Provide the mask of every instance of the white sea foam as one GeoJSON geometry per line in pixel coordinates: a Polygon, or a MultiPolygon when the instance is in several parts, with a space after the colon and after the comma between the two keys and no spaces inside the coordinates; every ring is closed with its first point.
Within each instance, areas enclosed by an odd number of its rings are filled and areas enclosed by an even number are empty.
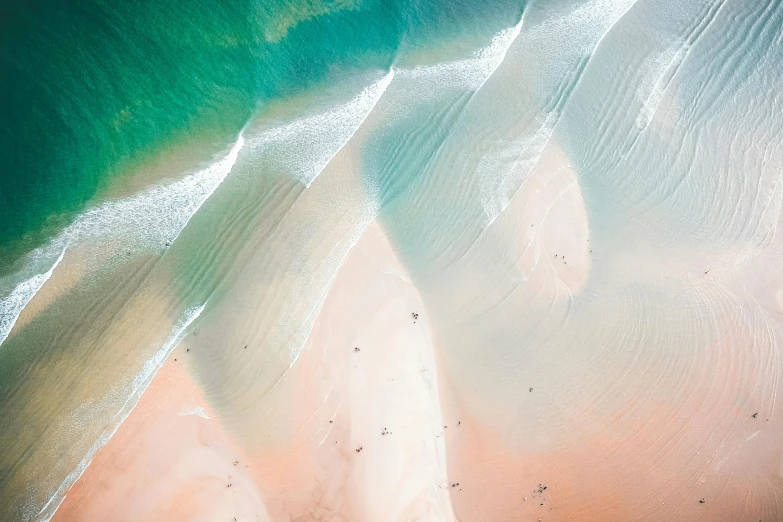
{"type": "Polygon", "coordinates": [[[335,107],[322,113],[296,120],[290,123],[269,129],[255,136],[248,144],[249,149],[260,147],[273,158],[280,157],[287,171],[307,188],[351,138],[369,115],[383,95],[394,77],[393,69],[382,78],[366,88],[349,102],[335,107]]]}
{"type": "Polygon", "coordinates": [[[133,410],[170,354],[186,336],[188,326],[200,316],[206,304],[188,309],[159,350],[146,362],[130,384],[126,393],[128,398],[104,431],[92,446],[73,471],[69,473],[34,519],[39,521],[48,522],[52,518],[63,501],[69,488],[80,478],[95,456],[117,431],[133,410]]]}
{"type": "Polygon", "coordinates": [[[209,166],[168,185],[155,185],[139,193],[129,197],[107,202],[82,214],[48,244],[35,250],[29,255],[31,265],[40,264],[42,259],[53,259],[60,251],[60,256],[48,272],[29,277],[17,284],[5,298],[0,299],[0,345],[6,339],[22,311],[51,276],[69,246],[79,243],[99,241],[99,248],[89,256],[90,268],[97,268],[120,249],[129,254],[135,254],[147,250],[157,250],[174,241],[194,214],[223,181],[230,172],[245,141],[241,133],[227,155],[209,166]],[[112,240],[116,241],[112,249],[112,240]]]}
{"type": "Polygon", "coordinates": [[[536,38],[544,36],[549,44],[557,49],[566,49],[573,53],[580,54],[592,54],[599,43],[611,29],[633,6],[637,0],[590,0],[560,14],[549,17],[531,29],[530,37],[536,38]]]}
{"type": "MultiPolygon", "coordinates": [[[[366,89],[352,101],[321,114],[293,122],[287,125],[266,131],[253,140],[249,147],[258,143],[264,147],[269,147],[276,142],[281,142],[288,169],[293,159],[293,169],[298,180],[308,186],[350,139],[377,104],[394,76],[394,68],[386,77],[366,89]],[[310,143],[318,143],[318,151],[305,156],[295,153],[310,143]]],[[[289,367],[293,366],[310,335],[328,294],[346,258],[377,214],[377,198],[370,194],[370,203],[356,224],[322,264],[323,270],[317,278],[322,291],[299,303],[295,311],[282,317],[280,322],[288,324],[295,332],[291,345],[287,343],[289,367]]],[[[508,50],[520,32],[523,23],[521,19],[518,24],[495,35],[488,46],[478,51],[468,60],[411,69],[398,69],[398,73],[409,79],[437,80],[439,88],[447,84],[458,88],[478,90],[502,63],[508,50]]],[[[426,97],[428,90],[416,91],[419,97],[426,97]]]]}
{"type": "MultiPolygon", "coordinates": [[[[560,83],[564,81],[579,81],[571,79],[574,69],[587,56],[591,56],[606,35],[633,6],[637,0],[592,0],[571,10],[535,25],[525,35],[526,48],[546,47],[548,56],[559,56],[561,59],[540,64],[545,73],[535,76],[545,79],[546,83],[535,85],[534,90],[548,96],[557,91],[560,83]]],[[[524,134],[506,143],[498,143],[495,149],[482,156],[478,168],[481,201],[486,217],[486,226],[492,224],[500,213],[506,209],[523,182],[538,162],[553,133],[568,100],[563,100],[554,110],[538,118],[531,133],[524,134]]]]}
{"type": "Polygon", "coordinates": [[[8,336],[23,309],[40,289],[50,278],[52,274],[63,258],[65,251],[64,249],[57,259],[48,271],[42,274],[36,275],[18,284],[7,297],[0,299],[0,346],[8,336]]]}
{"type": "MultiPolygon", "coordinates": [[[[449,87],[478,91],[503,62],[509,49],[520,33],[524,21],[520,20],[516,25],[495,35],[488,46],[477,51],[469,59],[442,64],[404,69],[393,69],[383,78],[367,88],[351,101],[324,112],[264,131],[248,141],[248,150],[260,148],[271,155],[280,157],[285,169],[304,185],[308,187],[350,140],[378,103],[395,76],[395,71],[408,82],[422,80],[432,88],[416,89],[416,96],[420,99],[426,98],[434,89],[449,87]]],[[[296,362],[312,330],[330,289],[344,261],[378,212],[376,195],[368,194],[371,202],[356,224],[322,264],[322,269],[316,277],[322,291],[316,294],[302,292],[312,297],[299,302],[294,310],[280,318],[281,323],[289,325],[283,331],[296,331],[290,343],[281,343],[289,349],[287,356],[291,367],[296,362]]]]}
{"type": "MultiPolygon", "coordinates": [[[[267,157],[280,162],[288,173],[308,188],[332,160],[348,143],[376,106],[395,77],[395,70],[391,69],[384,77],[363,90],[350,101],[323,112],[263,131],[248,140],[248,149],[263,152],[267,157]]],[[[345,258],[377,214],[377,199],[370,195],[358,221],[321,264],[319,270],[308,283],[308,287],[316,286],[322,290],[314,295],[312,291],[293,291],[294,295],[309,296],[298,301],[291,310],[280,318],[281,332],[295,331],[293,338],[279,339],[279,346],[288,350],[289,369],[294,365],[307,341],[331,287],[345,258]]]]}
{"type": "Polygon", "coordinates": [[[227,155],[209,166],[168,185],[155,185],[133,196],[105,203],[83,214],[57,238],[56,242],[74,243],[86,239],[92,240],[118,237],[128,242],[131,249],[159,248],[166,243],[174,241],[193,215],[217,188],[230,172],[245,141],[241,133],[227,155]]]}
{"type": "MultiPolygon", "coordinates": [[[[432,65],[418,66],[408,69],[400,69],[400,73],[407,79],[417,81],[434,82],[434,86],[438,89],[448,88],[478,91],[493,74],[504,60],[509,49],[520,33],[523,22],[522,18],[515,26],[504,30],[495,35],[488,46],[476,51],[471,58],[432,65]]],[[[428,98],[435,91],[429,90],[422,90],[416,93],[421,98],[428,98]]]]}

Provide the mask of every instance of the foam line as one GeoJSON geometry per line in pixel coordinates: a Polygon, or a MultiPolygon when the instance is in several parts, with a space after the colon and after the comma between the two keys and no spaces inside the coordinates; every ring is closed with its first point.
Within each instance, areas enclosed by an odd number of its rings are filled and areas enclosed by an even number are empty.
{"type": "Polygon", "coordinates": [[[249,147],[262,147],[274,156],[282,156],[286,168],[295,179],[308,187],[355,134],[375,107],[394,78],[395,72],[392,68],[383,78],[364,89],[352,100],[321,113],[296,120],[290,123],[266,130],[252,140],[249,147]]]}
{"type": "MultiPolygon", "coordinates": [[[[176,239],[195,213],[214,192],[231,171],[245,142],[241,133],[226,156],[198,171],[168,185],[154,185],[133,196],[107,202],[82,214],[47,245],[34,251],[30,257],[33,265],[40,260],[53,257],[55,252],[61,252],[55,263],[46,273],[34,275],[22,281],[4,298],[0,299],[0,346],[6,339],[24,308],[42,287],[62,260],[66,249],[79,241],[117,238],[122,241],[122,249],[130,253],[137,253],[144,250],[158,250],[176,239]]],[[[97,254],[90,257],[96,267],[107,261],[97,254]]]]}
{"type": "Polygon", "coordinates": [[[54,271],[64,257],[65,250],[64,248],[60,255],[48,271],[42,274],[36,275],[18,284],[7,297],[0,299],[0,346],[3,343],[10,333],[18,318],[25,307],[32,299],[35,295],[51,277],[54,271]]]}
{"type": "MultiPolygon", "coordinates": [[[[423,65],[401,70],[405,77],[417,80],[429,80],[437,83],[437,88],[451,88],[478,91],[502,64],[511,46],[520,34],[523,23],[522,18],[515,26],[504,30],[494,35],[489,45],[476,51],[470,58],[431,65],[423,65]]],[[[416,93],[421,97],[428,97],[432,93],[425,91],[416,93]]]]}
{"type": "MultiPolygon", "coordinates": [[[[519,137],[493,155],[484,156],[478,169],[481,181],[481,199],[486,219],[485,226],[490,226],[508,206],[528,175],[533,171],[551,138],[570,98],[570,93],[567,98],[559,102],[556,107],[543,118],[539,118],[537,130],[531,135],[519,137]]],[[[593,58],[604,38],[635,4],[637,0],[593,0],[581,5],[563,17],[543,23],[532,29],[533,38],[546,35],[546,40],[567,42],[586,57],[587,64],[593,58]],[[580,34],[583,41],[574,43],[567,37],[571,34],[580,34]]],[[[584,69],[571,81],[571,92],[579,83],[584,69]]],[[[563,70],[558,73],[566,80],[571,71],[563,70]]]]}
{"type": "Polygon", "coordinates": [[[156,375],[171,353],[180,343],[186,335],[188,326],[199,317],[207,303],[200,306],[188,309],[158,352],[146,362],[131,384],[130,394],[121,408],[98,439],[91,447],[79,463],[74,471],[68,474],[61,484],[36,516],[36,520],[40,522],[48,522],[54,515],[66,496],[67,491],[82,475],[97,454],[108,442],[132,412],[156,375]]]}
{"type": "Polygon", "coordinates": [[[488,73],[478,87],[480,89],[505,60],[507,53],[511,46],[520,34],[524,18],[523,16],[514,27],[502,31],[494,36],[489,46],[477,52],[478,59],[486,59],[488,63],[488,73]]]}
{"type": "Polygon", "coordinates": [[[57,238],[70,244],[81,239],[97,239],[107,237],[131,238],[140,247],[158,247],[168,242],[173,242],[195,213],[212,194],[231,171],[245,142],[241,133],[227,155],[219,160],[196,172],[168,185],[154,185],[133,196],[105,203],[83,214],[57,238]]]}

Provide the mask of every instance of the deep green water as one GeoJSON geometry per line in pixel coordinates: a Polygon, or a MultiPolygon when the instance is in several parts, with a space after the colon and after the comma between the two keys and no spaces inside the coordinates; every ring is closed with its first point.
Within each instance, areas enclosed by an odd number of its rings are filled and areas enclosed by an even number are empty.
{"type": "Polygon", "coordinates": [[[7,5],[0,12],[0,209],[0,267],[8,267],[11,261],[57,232],[89,204],[100,200],[112,183],[142,171],[146,162],[175,145],[192,146],[194,163],[225,146],[253,113],[266,103],[308,89],[358,69],[387,68],[403,52],[468,35],[478,27],[490,32],[518,16],[521,1],[393,1],[389,0],[203,1],[123,2],[38,0],[7,5]]]}
{"type": "MultiPolygon", "coordinates": [[[[312,0],[241,2],[163,0],[159,2],[30,2],[0,9],[0,477],[0,520],[47,520],[118,420],[134,406],[127,401],[185,317],[198,308],[198,321],[187,331],[187,366],[222,423],[247,449],[274,448],[277,424],[264,402],[303,352],[343,263],[371,222],[380,227],[419,295],[440,363],[438,379],[478,425],[502,430],[507,451],[557,457],[540,462],[572,491],[559,507],[581,513],[596,501],[591,481],[570,474],[575,464],[632,485],[642,475],[648,483],[619,493],[639,510],[624,519],[695,520],[706,515],[692,481],[726,498],[709,495],[711,510],[744,505],[750,520],[781,520],[779,457],[783,452],[780,417],[783,300],[780,285],[783,120],[778,117],[783,79],[782,1],[539,0],[312,0]],[[588,440],[602,441],[586,462],[559,457],[582,453],[588,440]],[[658,503],[663,494],[686,500],[698,516],[682,515],[683,502],[658,503]],[[230,176],[209,170],[232,154],[230,176]],[[59,271],[41,292],[44,272],[59,271]],[[44,243],[43,255],[21,256],[44,243]]],[[[496,465],[497,447],[475,475],[459,444],[449,456],[449,474],[461,468],[507,498],[526,498],[527,486],[496,465]]],[[[459,520],[484,520],[494,507],[487,502],[472,513],[459,520]]],[[[518,509],[496,520],[520,520],[518,509]]]]}
{"type": "MultiPolygon", "coordinates": [[[[171,0],[155,3],[75,1],[59,2],[40,1],[3,8],[0,14],[0,242],[0,276],[16,274],[28,251],[45,244],[91,207],[116,197],[118,185],[140,190],[161,178],[180,179],[226,149],[255,114],[260,120],[280,107],[295,112],[312,99],[334,97],[346,101],[397,62],[436,61],[453,50],[462,57],[487,44],[494,34],[517,23],[523,6],[519,0],[455,1],[388,1],[189,2],[171,0]],[[185,156],[165,167],[172,149],[185,156]]],[[[113,395],[89,428],[61,433],[79,407],[104,394],[135,368],[136,359],[150,355],[145,350],[164,341],[150,328],[150,338],[134,338],[134,348],[114,350],[106,336],[106,325],[113,324],[136,289],[155,280],[163,290],[171,277],[164,266],[176,266],[171,307],[175,316],[181,303],[219,301],[232,281],[242,235],[273,225],[304,189],[286,175],[285,154],[271,158],[248,153],[231,176],[260,180],[252,190],[228,184],[193,224],[162,265],[146,252],[119,273],[109,272],[67,291],[57,303],[7,342],[0,353],[0,416],[6,420],[0,439],[0,520],[29,520],[41,516],[59,486],[93,444],[125,398],[113,395]],[[96,365],[118,373],[95,371],[96,365]],[[240,225],[223,228],[235,218],[240,225]]],[[[273,237],[263,244],[243,246],[242,255],[260,255],[281,250],[264,265],[272,275],[278,266],[293,266],[289,254],[305,251],[306,241],[288,252],[273,237]]],[[[433,136],[421,149],[417,161],[443,139],[443,124],[423,125],[417,134],[433,136]]],[[[395,192],[408,184],[416,163],[397,171],[401,179],[387,179],[395,192]]],[[[48,258],[21,278],[49,269],[53,260],[48,258]]],[[[394,100],[409,108],[404,89],[394,100]]],[[[311,227],[304,222],[297,230],[312,235],[311,227]]],[[[327,204],[339,220],[341,209],[327,204]]],[[[313,270],[306,262],[299,271],[313,270]]]]}

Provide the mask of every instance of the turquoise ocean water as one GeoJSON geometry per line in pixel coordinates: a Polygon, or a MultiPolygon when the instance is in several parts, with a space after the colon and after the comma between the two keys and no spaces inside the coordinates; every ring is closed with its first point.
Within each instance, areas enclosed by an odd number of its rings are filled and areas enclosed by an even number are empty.
{"type": "MultiPolygon", "coordinates": [[[[242,245],[243,226],[270,227],[299,198],[290,163],[296,154],[310,164],[308,148],[248,154],[233,167],[232,179],[241,180],[214,196],[178,242],[183,252],[168,254],[172,268],[162,269],[159,257],[205,198],[231,167],[231,146],[238,150],[237,135],[250,124],[245,151],[252,150],[252,134],[350,100],[397,64],[433,63],[470,54],[519,21],[524,5],[516,0],[466,1],[307,0],[303,1],[158,2],[40,1],[5,4],[0,11],[0,273],[4,295],[0,360],[0,413],[5,420],[0,439],[0,519],[29,520],[49,517],[75,476],[74,472],[136,386],[132,380],[152,347],[164,344],[173,323],[138,337],[133,347],[107,348],[115,337],[107,325],[119,319],[140,286],[173,278],[175,299],[164,308],[178,318],[191,303],[220,302],[221,290],[237,279],[236,257],[261,245],[242,245]],[[84,243],[92,244],[78,263],[89,272],[86,284],[64,289],[65,294],[22,329],[11,330],[21,309],[62,260],[84,243]],[[89,427],[74,429],[82,417],[94,419],[89,427]],[[229,199],[234,212],[226,215],[220,203],[229,199]],[[224,236],[231,219],[236,220],[232,238],[224,236]],[[169,194],[157,186],[174,187],[169,194]],[[248,211],[258,215],[248,222],[248,211]]],[[[272,273],[293,261],[285,252],[264,262],[272,273]]],[[[266,248],[273,252],[280,244],[270,237],[266,248]]],[[[260,365],[274,375],[277,365],[260,365]]],[[[397,181],[407,185],[408,170],[397,181]]],[[[434,128],[436,141],[445,127],[434,128]]],[[[128,324],[143,323],[143,315],[128,324]]],[[[295,248],[309,249],[306,241],[295,248]]]]}
{"type": "MultiPolygon", "coordinates": [[[[153,368],[185,334],[193,354],[190,369],[224,425],[249,452],[275,446],[261,402],[297,360],[344,258],[374,219],[381,226],[421,296],[433,333],[446,396],[479,424],[503,433],[508,454],[541,456],[547,462],[596,438],[583,467],[630,485],[645,476],[650,484],[628,491],[617,504],[639,520],[697,520],[699,503],[662,505],[650,491],[670,491],[733,491],[720,509],[769,521],[780,516],[781,473],[764,467],[783,453],[777,398],[783,364],[780,219],[783,203],[780,84],[783,79],[783,8],[778,1],[522,0],[305,0],[260,2],[22,2],[0,8],[0,434],[0,520],[46,520],[144,388],[153,368]],[[765,429],[746,422],[757,409],[772,421],[765,429]],[[686,457],[696,450],[716,457],[708,462],[686,457]],[[737,508],[747,483],[753,500],[737,508]]],[[[489,464],[449,454],[449,471],[500,485],[513,513],[532,514],[518,500],[528,492],[489,464]]],[[[591,477],[564,466],[554,476],[572,490],[560,513],[592,513],[591,477]]],[[[491,507],[456,502],[460,520],[480,520],[491,507]]]]}
{"type": "MultiPolygon", "coordinates": [[[[519,2],[410,2],[343,0],[311,0],[300,2],[159,2],[155,6],[132,2],[21,2],[3,7],[0,59],[4,73],[1,86],[3,174],[0,178],[0,250],[5,269],[20,253],[38,245],[72,220],[75,214],[101,198],[111,184],[146,167],[149,161],[177,145],[185,146],[190,160],[206,160],[204,152],[221,150],[257,110],[275,100],[321,85],[356,70],[389,67],[401,53],[445,39],[468,38],[499,28],[519,14],[519,2]]],[[[170,177],[180,172],[163,172],[170,177]]]]}

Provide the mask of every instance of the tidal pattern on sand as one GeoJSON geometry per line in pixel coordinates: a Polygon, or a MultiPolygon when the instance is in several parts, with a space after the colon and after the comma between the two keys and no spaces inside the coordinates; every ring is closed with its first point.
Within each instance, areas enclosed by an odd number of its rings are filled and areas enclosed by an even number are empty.
{"type": "MultiPolygon", "coordinates": [[[[776,231],[783,218],[783,30],[783,6],[779,1],[748,0],[550,0],[515,6],[477,3],[476,12],[497,9],[498,17],[475,18],[476,29],[458,5],[451,14],[465,24],[435,37],[404,27],[430,6],[399,8],[399,34],[350,49],[393,48],[337,68],[306,87],[236,113],[185,173],[109,181],[104,193],[0,273],[0,518],[4,520],[451,521],[719,521],[783,519],[783,426],[777,396],[783,359],[783,241],[776,231]]],[[[267,44],[371,16],[359,2],[312,3],[287,23],[267,24],[267,44]]]]}

